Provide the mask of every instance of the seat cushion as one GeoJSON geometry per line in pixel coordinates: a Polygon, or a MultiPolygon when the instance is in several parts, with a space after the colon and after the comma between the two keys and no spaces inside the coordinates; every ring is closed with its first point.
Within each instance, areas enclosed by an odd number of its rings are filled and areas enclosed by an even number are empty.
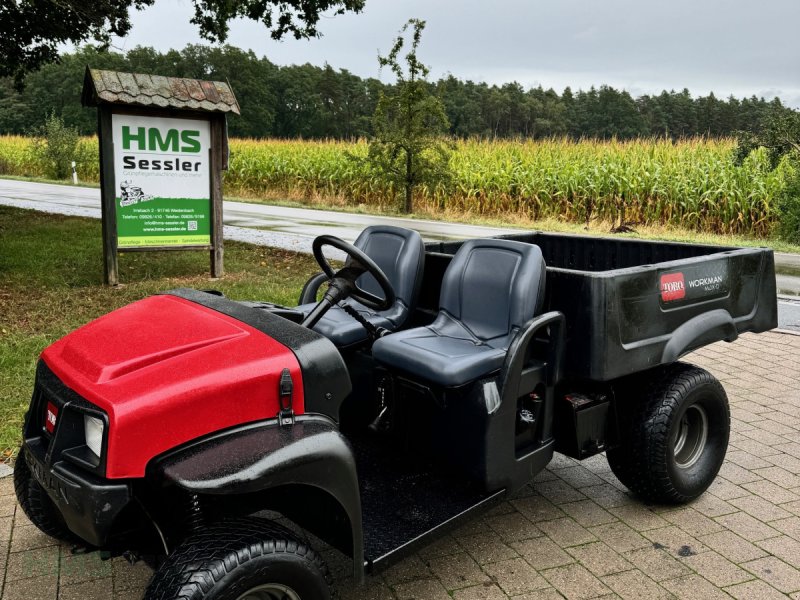
{"type": "Polygon", "coordinates": [[[449,315],[441,312],[435,322],[429,326],[416,328],[389,335],[376,341],[373,347],[373,356],[377,361],[444,387],[456,387],[475,380],[501,369],[506,353],[504,348],[496,348],[478,339],[449,315]]]}
{"type": "MultiPolygon", "coordinates": [[[[364,327],[339,306],[333,306],[312,329],[331,340],[336,346],[341,348],[364,342],[368,337],[368,333],[364,327]]],[[[381,327],[392,330],[395,325],[387,318],[352,300],[344,301],[354,308],[369,322],[377,327],[381,327]]],[[[296,307],[296,310],[308,315],[317,303],[311,303],[296,307]]]]}

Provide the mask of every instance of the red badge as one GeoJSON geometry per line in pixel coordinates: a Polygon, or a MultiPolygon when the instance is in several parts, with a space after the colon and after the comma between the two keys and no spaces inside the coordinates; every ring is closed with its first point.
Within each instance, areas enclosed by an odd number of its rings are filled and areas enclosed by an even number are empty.
{"type": "Polygon", "coordinates": [[[683,299],[686,295],[684,277],[682,272],[666,274],[661,276],[660,286],[661,294],[661,298],[663,302],[671,302],[683,299]]]}
{"type": "Polygon", "coordinates": [[[54,431],[57,419],[58,413],[58,409],[52,402],[48,402],[46,409],[45,416],[45,427],[46,431],[52,434],[54,431]]]}

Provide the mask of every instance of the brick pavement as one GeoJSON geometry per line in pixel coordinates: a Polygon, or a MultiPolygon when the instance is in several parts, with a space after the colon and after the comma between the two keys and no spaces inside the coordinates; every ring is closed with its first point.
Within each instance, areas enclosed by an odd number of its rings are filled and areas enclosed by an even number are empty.
{"type": "MultiPolygon", "coordinates": [[[[770,333],[744,336],[733,344],[718,343],[693,354],[686,359],[708,369],[722,381],[731,400],[732,432],[727,459],[716,482],[700,499],[684,507],[645,506],[630,495],[611,473],[602,455],[580,463],[558,454],[546,470],[516,496],[354,590],[348,580],[350,564],[333,550],[323,550],[344,600],[463,600],[588,598],[732,598],[741,599],[800,598],[800,336],[770,333]]],[[[122,558],[102,563],[97,554],[71,556],[69,550],[36,531],[15,504],[11,477],[0,478],[0,567],[4,571],[2,600],[123,600],[140,598],[151,572],[141,563],[131,567],[122,558]]]]}

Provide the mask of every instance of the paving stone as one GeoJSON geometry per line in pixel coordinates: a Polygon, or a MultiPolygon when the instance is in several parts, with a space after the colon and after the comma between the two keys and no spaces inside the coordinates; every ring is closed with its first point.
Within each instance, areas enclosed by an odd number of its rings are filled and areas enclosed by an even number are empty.
{"type": "Polygon", "coordinates": [[[623,573],[614,574],[601,578],[604,583],[622,598],[626,600],[651,600],[672,598],[671,594],[641,572],[637,570],[622,572],[623,573]]]}
{"type": "Polygon", "coordinates": [[[790,517],[792,514],[759,496],[752,495],[731,500],[730,503],[740,509],[759,520],[765,522],[790,517]]]}
{"type": "Polygon", "coordinates": [[[463,552],[463,548],[458,543],[452,536],[444,536],[444,537],[431,543],[420,550],[418,554],[424,560],[429,560],[437,557],[446,556],[458,553],[463,552]]]}
{"type": "Polygon", "coordinates": [[[786,596],[771,586],[760,580],[752,580],[752,581],[724,588],[726,592],[738,600],[785,600],[786,596]]]}
{"type": "Polygon", "coordinates": [[[681,600],[697,600],[699,599],[708,600],[726,599],[730,597],[724,592],[720,590],[707,580],[700,576],[695,574],[692,574],[661,582],[661,586],[681,600]]]}
{"type": "Polygon", "coordinates": [[[636,501],[627,493],[608,483],[602,483],[598,485],[582,488],[581,492],[601,506],[607,509],[631,504],[636,501]]]}
{"type": "Polygon", "coordinates": [[[500,587],[505,593],[512,596],[548,587],[547,581],[527,562],[521,558],[516,558],[486,565],[482,568],[500,587]]]}
{"type": "Polygon", "coordinates": [[[494,535],[479,534],[468,538],[461,538],[460,544],[480,565],[518,557],[517,552],[505,544],[494,535]]]}
{"type": "Polygon", "coordinates": [[[343,600],[395,600],[396,597],[393,591],[382,581],[377,579],[365,582],[365,584],[360,586],[353,583],[352,579],[338,582],[336,587],[339,597],[343,600]]]}
{"type": "Polygon", "coordinates": [[[617,521],[616,517],[591,500],[584,500],[571,503],[562,504],[560,508],[571,517],[579,524],[584,527],[589,527],[617,521]]]}
{"type": "Polygon", "coordinates": [[[773,555],[795,567],[800,569],[800,542],[788,536],[782,536],[757,542],[757,545],[773,555]]]}
{"type": "Polygon", "coordinates": [[[432,559],[429,564],[430,569],[445,587],[448,590],[452,590],[472,586],[489,581],[489,577],[481,569],[474,559],[464,552],[464,553],[432,559]]]}
{"type": "Polygon", "coordinates": [[[683,558],[682,561],[693,570],[717,586],[722,587],[744,582],[752,579],[752,575],[740,568],[723,556],[713,551],[709,551],[683,558]]]}
{"type": "Polygon", "coordinates": [[[102,561],[98,552],[72,555],[69,550],[62,547],[60,567],[60,585],[63,586],[76,584],[94,579],[110,578],[112,575],[112,567],[110,561],[102,561]]]}
{"type": "Polygon", "coordinates": [[[538,484],[534,487],[538,493],[545,497],[556,505],[581,500],[587,497],[565,481],[559,479],[538,484]]]}
{"type": "Polygon", "coordinates": [[[553,471],[557,476],[573,487],[579,489],[585,487],[598,485],[603,483],[603,479],[579,463],[578,465],[562,469],[558,469],[553,471]]]}
{"type": "Polygon", "coordinates": [[[732,505],[728,502],[717,497],[711,493],[705,493],[691,503],[691,507],[707,517],[714,517],[737,512],[737,508],[732,505]]]}
{"type": "Polygon", "coordinates": [[[56,600],[58,593],[58,582],[57,575],[53,574],[51,575],[34,577],[12,582],[7,581],[4,588],[3,600],[56,600]]]}
{"type": "Polygon", "coordinates": [[[734,498],[750,495],[749,491],[725,479],[721,476],[718,476],[711,485],[708,492],[723,500],[730,500],[734,498]]]}
{"type": "Polygon", "coordinates": [[[563,600],[563,596],[558,591],[551,587],[550,588],[539,590],[514,597],[513,600],[563,600]]]}
{"type": "Polygon", "coordinates": [[[112,569],[114,581],[114,592],[133,590],[144,590],[152,575],[152,570],[145,563],[141,562],[131,565],[122,557],[112,558],[112,569]]]}
{"type": "Polygon", "coordinates": [[[675,556],[680,556],[708,551],[710,549],[695,538],[676,526],[670,526],[668,527],[646,531],[642,534],[654,544],[658,544],[660,547],[668,549],[675,556]]]}
{"type": "Polygon", "coordinates": [[[585,600],[609,593],[610,589],[584,567],[578,564],[572,564],[543,571],[542,575],[549,583],[569,600],[585,600]]]}
{"type": "Polygon", "coordinates": [[[56,546],[58,541],[46,535],[33,525],[27,525],[21,526],[16,523],[13,529],[10,549],[12,553],[50,546],[56,546]]]}
{"type": "Polygon", "coordinates": [[[771,556],[744,563],[741,566],[780,591],[786,593],[792,592],[800,590],[800,571],[789,565],[777,558],[771,556]]]}
{"type": "Polygon", "coordinates": [[[60,581],[59,594],[59,600],[106,600],[113,595],[113,582],[111,577],[101,579],[97,579],[73,585],[65,585],[60,581]]]}
{"type": "Polygon", "coordinates": [[[667,521],[648,507],[640,504],[631,504],[609,509],[611,513],[637,531],[642,531],[662,527],[669,525],[667,521]]]}
{"type": "Polygon", "coordinates": [[[752,516],[744,512],[739,512],[728,515],[724,515],[714,519],[724,527],[736,533],[747,540],[753,542],[781,535],[778,531],[756,519],[752,516]]]}
{"type": "Polygon", "coordinates": [[[774,504],[780,504],[800,499],[798,495],[768,480],[762,480],[753,483],[743,484],[742,487],[765,500],[774,504]]]}
{"type": "Polygon", "coordinates": [[[473,536],[479,534],[490,534],[491,530],[483,518],[477,518],[469,521],[457,529],[451,534],[457,539],[473,536]]]}
{"type": "Polygon", "coordinates": [[[538,570],[560,566],[573,562],[573,559],[563,550],[551,540],[547,537],[543,536],[538,538],[512,543],[512,547],[533,567],[538,570]]]}
{"type": "Polygon", "coordinates": [[[719,531],[723,529],[721,525],[708,517],[705,516],[693,508],[689,507],[677,510],[666,513],[662,516],[669,522],[677,526],[684,531],[695,537],[719,531]]]}
{"type": "Polygon", "coordinates": [[[485,584],[462,589],[456,591],[453,595],[454,600],[506,600],[507,596],[500,589],[496,584],[485,584]]]}
{"type": "Polygon", "coordinates": [[[702,542],[734,563],[738,563],[745,562],[766,556],[767,552],[730,531],[725,530],[699,538],[702,542]]]}
{"type": "Polygon", "coordinates": [[[412,555],[391,567],[382,573],[383,578],[389,585],[393,585],[411,580],[429,578],[433,576],[427,565],[420,559],[418,555],[412,555]]]}
{"type": "Polygon", "coordinates": [[[535,524],[541,521],[547,521],[564,516],[564,512],[547,499],[541,496],[533,496],[522,499],[516,500],[512,502],[513,506],[535,524]]]}
{"type": "Polygon", "coordinates": [[[487,523],[495,533],[499,535],[502,540],[506,542],[518,541],[535,537],[539,537],[543,535],[540,529],[520,512],[514,511],[514,512],[491,517],[487,519],[487,523]]]}
{"type": "Polygon", "coordinates": [[[688,574],[691,572],[689,568],[677,560],[664,548],[657,548],[652,546],[628,552],[623,554],[624,557],[649,577],[655,581],[660,581],[688,574]]]}
{"type": "Polygon", "coordinates": [[[51,546],[42,548],[9,554],[6,572],[6,588],[12,587],[8,583],[28,578],[58,575],[59,551],[58,546],[51,546]]]}
{"type": "Polygon", "coordinates": [[[780,467],[775,466],[756,470],[752,472],[784,488],[795,488],[800,487],[800,476],[795,475],[780,467]]]}
{"type": "Polygon", "coordinates": [[[394,590],[398,600],[450,600],[451,598],[447,591],[440,582],[434,579],[428,579],[409,582],[396,586],[394,590]]]}
{"type": "Polygon", "coordinates": [[[618,522],[589,528],[592,533],[611,547],[618,552],[623,552],[648,546],[652,543],[635,531],[623,522],[618,522]]]}
{"type": "Polygon", "coordinates": [[[795,539],[796,540],[800,541],[800,517],[794,516],[787,518],[770,522],[770,526],[795,539]]]}
{"type": "Polygon", "coordinates": [[[597,540],[596,536],[570,518],[566,517],[565,518],[539,523],[538,527],[562,548],[588,543],[597,540]]]}
{"type": "Polygon", "coordinates": [[[597,576],[602,576],[631,569],[633,565],[609,546],[602,542],[596,542],[588,544],[569,548],[566,551],[593,573],[597,576]]]}

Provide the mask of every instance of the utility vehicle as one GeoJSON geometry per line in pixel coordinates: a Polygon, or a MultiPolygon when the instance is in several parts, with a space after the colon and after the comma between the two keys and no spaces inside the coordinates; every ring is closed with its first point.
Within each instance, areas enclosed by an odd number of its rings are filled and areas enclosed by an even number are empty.
{"type": "Polygon", "coordinates": [[[143,299],[91,322],[48,347],[41,356],[14,477],[17,496],[25,513],[42,531],[57,538],[149,561],[156,569],[145,598],[243,600],[329,598],[328,570],[301,532],[308,532],[351,557],[356,582],[425,544],[435,536],[527,484],[559,452],[581,460],[604,451],[614,472],[631,491],[646,501],[683,504],[705,492],[724,460],[729,434],[729,409],[724,389],[710,373],[677,359],[706,344],[776,327],[777,306],[772,251],[533,233],[425,245],[416,232],[393,227],[368,227],[352,245],[332,236],[317,237],[312,248],[323,272],[307,282],[297,308],[231,300],[214,291],[175,290],[143,299]],[[329,245],[348,255],[343,267],[335,270],[322,250],[329,245]],[[266,513],[294,526],[290,528],[263,517],[266,513]]]}

